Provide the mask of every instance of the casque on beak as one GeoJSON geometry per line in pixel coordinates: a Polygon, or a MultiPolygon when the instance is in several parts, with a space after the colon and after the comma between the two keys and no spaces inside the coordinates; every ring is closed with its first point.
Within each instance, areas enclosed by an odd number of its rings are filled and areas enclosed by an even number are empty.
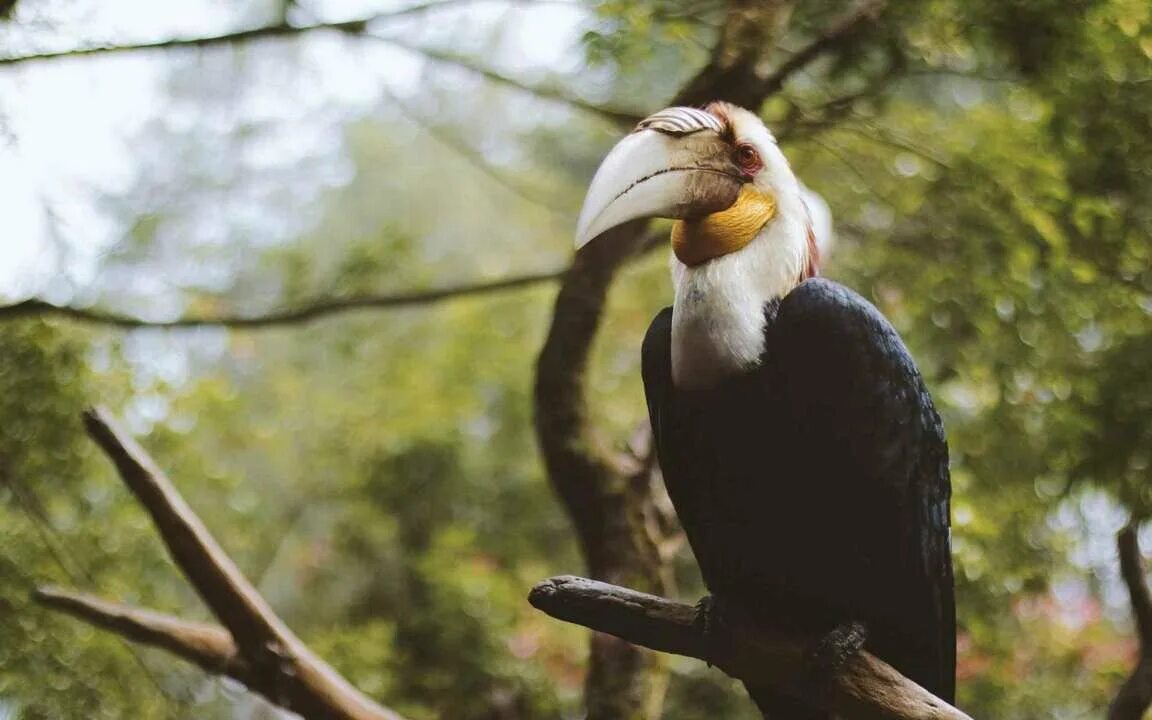
{"type": "Polygon", "coordinates": [[[694,219],[728,208],[736,201],[745,179],[732,157],[732,148],[718,133],[718,121],[698,110],[686,108],[671,108],[648,118],[614,147],[599,167],[588,190],[578,222],[575,243],[577,250],[605,231],[631,220],[649,217],[694,219]],[[699,124],[685,126],[685,118],[699,124]]]}

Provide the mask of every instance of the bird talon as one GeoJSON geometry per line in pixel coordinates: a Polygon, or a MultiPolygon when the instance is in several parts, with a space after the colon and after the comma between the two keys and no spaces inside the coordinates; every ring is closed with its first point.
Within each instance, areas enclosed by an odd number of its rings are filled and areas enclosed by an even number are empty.
{"type": "Polygon", "coordinates": [[[846,622],[835,627],[820,638],[809,651],[807,661],[808,676],[813,685],[820,686],[828,684],[839,672],[849,659],[861,651],[867,640],[867,630],[864,624],[859,622],[846,622]]]}
{"type": "Polygon", "coordinates": [[[696,605],[697,619],[701,626],[705,655],[705,661],[709,667],[712,667],[714,658],[718,655],[717,650],[720,644],[720,636],[726,622],[725,615],[725,604],[713,595],[706,595],[700,599],[696,605]]]}

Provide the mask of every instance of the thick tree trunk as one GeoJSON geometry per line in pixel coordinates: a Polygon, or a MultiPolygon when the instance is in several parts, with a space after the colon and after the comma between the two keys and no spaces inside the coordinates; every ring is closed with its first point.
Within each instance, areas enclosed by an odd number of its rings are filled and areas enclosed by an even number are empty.
{"type": "MultiPolygon", "coordinates": [[[[562,283],[554,307],[553,322],[538,360],[535,402],[537,435],[551,482],[573,522],[590,576],[657,594],[668,594],[668,567],[658,551],[660,540],[649,535],[644,515],[654,503],[650,485],[641,478],[630,477],[588,421],[586,376],[591,349],[601,321],[608,292],[620,267],[644,246],[644,223],[631,223],[609,232],[579,253],[562,283]]],[[[658,718],[667,681],[666,669],[655,654],[612,636],[593,634],[584,700],[591,720],[658,718]]],[[[738,33],[727,26],[721,33],[711,61],[674,101],[701,103],[724,95],[721,85],[747,85],[753,57],[763,50],[749,42],[749,15],[739,8],[747,3],[734,3],[729,23],[741,26],[738,33]]]]}
{"type": "MultiPolygon", "coordinates": [[[[537,363],[535,422],[538,439],[552,484],[571,517],[589,573],[600,579],[635,586],[654,593],[667,593],[666,567],[658,551],[658,540],[650,536],[645,516],[651,501],[645,468],[631,468],[623,459],[615,456],[589,423],[585,381],[590,351],[602,317],[608,290],[619,268],[642,247],[645,236],[643,223],[634,223],[617,229],[577,256],[558,293],[553,314],[553,324],[537,363]]],[[[658,716],[663,694],[664,674],[654,654],[611,636],[597,634],[592,640],[585,696],[590,718],[641,718],[658,716]]]]}
{"type": "MultiPolygon", "coordinates": [[[[632,223],[615,229],[584,248],[576,257],[559,290],[547,338],[538,360],[535,393],[535,427],[551,483],[574,525],[589,574],[597,579],[667,595],[669,567],[659,551],[663,538],[653,535],[649,521],[656,504],[649,471],[631,469],[616,458],[588,421],[586,376],[590,351],[600,324],[608,291],[620,267],[645,245],[643,223],[632,223]]],[[[775,37],[787,23],[792,2],[735,0],[729,3],[708,63],[672,99],[671,104],[698,105],[714,100],[729,100],[756,110],[768,96],[780,90],[792,74],[837,45],[861,25],[876,18],[885,0],[867,0],[801,49],[772,74],[760,72],[775,37]]],[[[593,636],[585,702],[591,719],[623,720],[658,717],[667,677],[660,661],[650,653],[613,637],[593,636]]]]}

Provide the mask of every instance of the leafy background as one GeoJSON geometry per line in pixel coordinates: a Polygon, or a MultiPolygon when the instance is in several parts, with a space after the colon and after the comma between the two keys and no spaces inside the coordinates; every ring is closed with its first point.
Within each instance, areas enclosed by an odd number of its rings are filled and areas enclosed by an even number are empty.
{"type": "MultiPolygon", "coordinates": [[[[387,311],[365,310],[264,329],[127,330],[52,316],[0,312],[0,718],[258,717],[271,711],[240,688],[35,607],[28,598],[34,585],[58,584],[202,619],[207,613],[165,557],[143,514],[82,435],[77,411],[98,402],[125,417],[246,573],[301,636],[359,687],[411,718],[579,718],[586,650],[583,632],[540,616],[523,599],[541,577],[582,569],[572,530],[547,484],[531,430],[533,366],[550,319],[552,284],[527,288],[387,311]]],[[[761,110],[804,181],[828,201],[837,230],[825,273],[871,297],[901,330],[926,375],[949,428],[955,489],[954,529],[960,625],[960,706],[983,718],[1098,718],[1129,669],[1136,645],[1115,564],[1113,533],[1152,507],[1152,243],[1152,7],[1144,0],[900,0],[791,80],[761,110]]],[[[12,305],[29,296],[160,321],[191,313],[253,315],[309,301],[466,283],[563,268],[584,184],[621,129],[583,105],[643,112],[658,108],[705,59],[726,9],[724,2],[442,2],[434,7],[375,22],[367,36],[312,32],[196,50],[164,50],[0,65],[0,215],[0,299],[12,305]],[[468,68],[484,67],[531,86],[519,89],[468,68]]],[[[161,14],[126,1],[20,0],[0,23],[0,44],[8,58],[73,47],[211,34],[287,20],[301,26],[396,9],[371,3],[183,2],[161,14]]],[[[649,318],[671,298],[662,249],[631,263],[613,289],[590,376],[594,419],[611,437],[628,438],[644,420],[637,348],[649,318]]],[[[698,663],[674,658],[663,718],[751,717],[734,684],[698,663]]],[[[780,63],[849,6],[817,1],[787,6],[774,56],[780,63]]],[[[685,550],[676,565],[682,597],[702,592],[685,550]]]]}

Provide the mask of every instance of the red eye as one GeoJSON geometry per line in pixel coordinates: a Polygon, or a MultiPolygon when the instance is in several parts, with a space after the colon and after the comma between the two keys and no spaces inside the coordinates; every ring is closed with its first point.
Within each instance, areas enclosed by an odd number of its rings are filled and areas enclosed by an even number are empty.
{"type": "Polygon", "coordinates": [[[736,147],[735,158],[736,162],[744,172],[750,175],[755,173],[761,169],[762,163],[759,153],[751,144],[741,143],[736,147]]]}

